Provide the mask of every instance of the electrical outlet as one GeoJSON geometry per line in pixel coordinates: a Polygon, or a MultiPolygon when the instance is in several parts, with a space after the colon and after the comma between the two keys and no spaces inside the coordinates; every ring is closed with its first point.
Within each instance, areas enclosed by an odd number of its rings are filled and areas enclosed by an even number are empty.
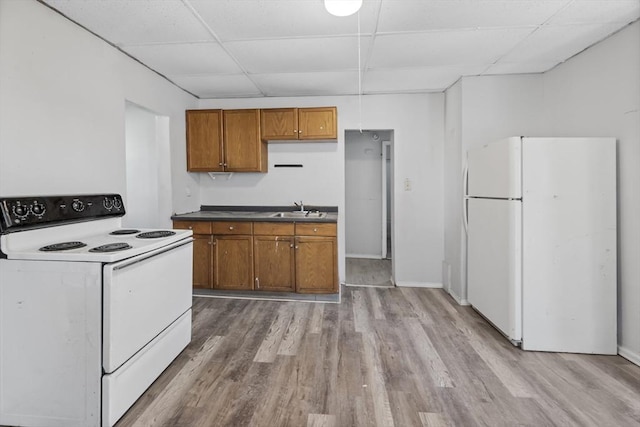
{"type": "Polygon", "coordinates": [[[410,178],[405,178],[404,183],[404,187],[405,191],[411,191],[412,189],[412,185],[410,180],[408,179],[410,178]]]}

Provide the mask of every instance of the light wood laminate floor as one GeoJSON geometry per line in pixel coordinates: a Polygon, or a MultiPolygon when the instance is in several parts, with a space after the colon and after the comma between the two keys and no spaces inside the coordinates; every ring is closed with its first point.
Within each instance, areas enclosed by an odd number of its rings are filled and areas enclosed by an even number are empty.
{"type": "Polygon", "coordinates": [[[393,287],[392,274],[391,259],[374,259],[352,258],[346,258],[346,284],[349,286],[370,286],[393,287]]]}
{"type": "Polygon", "coordinates": [[[459,306],[440,289],[343,287],[342,304],[332,304],[194,298],[193,341],[119,422],[117,427],[140,426],[266,426],[398,426],[640,426],[640,368],[618,356],[607,356],[524,352],[514,347],[470,308],[459,306]]]}

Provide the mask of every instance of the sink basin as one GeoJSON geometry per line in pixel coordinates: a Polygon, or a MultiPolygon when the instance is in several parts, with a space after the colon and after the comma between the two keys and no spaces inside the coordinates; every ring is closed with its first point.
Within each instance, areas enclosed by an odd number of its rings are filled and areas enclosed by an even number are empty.
{"type": "Polygon", "coordinates": [[[311,212],[295,211],[290,212],[279,212],[275,214],[271,215],[271,217],[276,218],[322,218],[326,217],[326,212],[311,212]]]}

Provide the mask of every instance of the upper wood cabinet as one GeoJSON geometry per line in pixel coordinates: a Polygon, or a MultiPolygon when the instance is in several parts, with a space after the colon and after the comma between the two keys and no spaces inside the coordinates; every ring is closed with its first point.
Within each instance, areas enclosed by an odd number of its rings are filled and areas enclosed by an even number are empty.
{"type": "Polygon", "coordinates": [[[260,139],[260,109],[248,109],[246,110],[187,110],[186,115],[187,141],[187,170],[194,172],[266,172],[268,167],[266,143],[260,139]]]}
{"type": "Polygon", "coordinates": [[[223,117],[222,110],[187,110],[186,115],[187,160],[187,171],[223,171],[223,155],[222,142],[223,132],[222,128],[223,124],[223,117]]]}
{"type": "Polygon", "coordinates": [[[277,108],[275,109],[261,109],[261,138],[264,140],[298,140],[298,108],[277,108]]]}
{"type": "Polygon", "coordinates": [[[261,140],[260,133],[260,110],[256,109],[245,110],[223,110],[224,157],[225,159],[224,166],[226,171],[233,172],[266,172],[268,167],[267,160],[267,144],[261,140]]]}
{"type": "Polygon", "coordinates": [[[337,139],[337,111],[336,107],[321,107],[317,108],[288,108],[266,109],[261,110],[261,136],[263,140],[333,140],[337,139]]]}

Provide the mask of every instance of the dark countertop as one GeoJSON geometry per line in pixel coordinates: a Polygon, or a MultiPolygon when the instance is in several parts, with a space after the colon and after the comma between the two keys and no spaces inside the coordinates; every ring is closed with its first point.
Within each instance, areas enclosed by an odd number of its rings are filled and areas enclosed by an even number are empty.
{"type": "Polygon", "coordinates": [[[305,206],[305,211],[318,211],[327,215],[320,217],[297,216],[295,217],[274,217],[274,215],[280,212],[290,213],[299,210],[294,206],[201,206],[201,210],[193,212],[173,215],[171,220],[198,221],[240,221],[273,222],[290,222],[337,223],[338,215],[338,209],[334,206],[305,206]]]}

